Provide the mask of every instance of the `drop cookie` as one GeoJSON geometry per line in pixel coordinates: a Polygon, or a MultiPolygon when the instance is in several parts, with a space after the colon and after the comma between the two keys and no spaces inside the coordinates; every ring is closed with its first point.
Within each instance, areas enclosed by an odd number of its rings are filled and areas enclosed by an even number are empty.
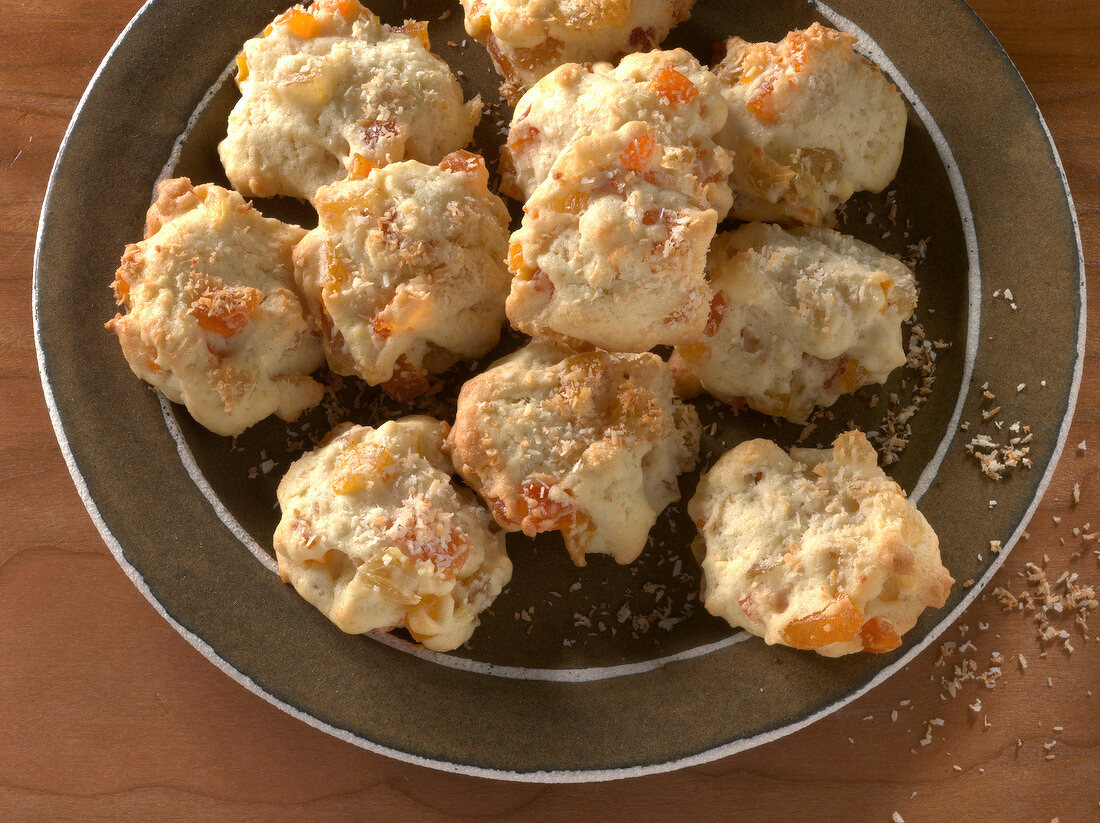
{"type": "Polygon", "coordinates": [[[512,567],[505,550],[505,538],[474,494],[453,482],[451,462],[442,451],[448,425],[428,417],[416,416],[390,421],[377,428],[348,425],[331,433],[329,441],[295,461],[279,485],[278,498],[282,516],[273,538],[281,578],[343,631],[352,634],[403,627],[428,649],[452,651],[470,638],[479,621],[478,615],[490,605],[510,579],[512,567]]]}
{"type": "Polygon", "coordinates": [[[127,310],[106,324],[117,335],[132,371],[175,403],[184,404],[196,421],[219,435],[236,435],[273,413],[288,421],[321,401],[324,388],[309,376],[324,362],[320,341],[305,318],[293,277],[292,249],[305,234],[304,229],[264,217],[235,192],[212,185],[193,186],[186,177],[161,182],[156,202],[148,210],[144,240],[127,246],[112,286],[118,303],[127,310]]]}
{"type": "Polygon", "coordinates": [[[831,449],[792,449],[789,455],[770,440],[748,440],[725,454],[702,478],[688,509],[700,532],[694,547],[703,569],[702,599],[708,611],[772,644],[781,644],[831,657],[863,651],[886,652],[895,649],[926,607],[942,608],[953,581],[941,561],[936,533],[895,482],[877,466],[877,454],[860,431],[850,431],[838,436],[831,449]]]}

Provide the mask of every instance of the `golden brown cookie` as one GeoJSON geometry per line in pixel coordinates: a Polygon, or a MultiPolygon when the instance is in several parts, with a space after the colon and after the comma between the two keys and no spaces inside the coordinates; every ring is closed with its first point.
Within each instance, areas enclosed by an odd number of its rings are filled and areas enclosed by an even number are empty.
{"type": "Polygon", "coordinates": [[[831,657],[862,651],[885,652],[895,649],[926,607],[943,607],[953,581],[941,562],[936,534],[897,484],[878,467],[875,451],[860,431],[850,431],[838,436],[831,449],[792,449],[789,455],[769,440],[748,440],[725,454],[702,478],[687,508],[700,531],[695,547],[704,572],[702,599],[708,611],[764,639],[769,644],[781,644],[831,657]]]}

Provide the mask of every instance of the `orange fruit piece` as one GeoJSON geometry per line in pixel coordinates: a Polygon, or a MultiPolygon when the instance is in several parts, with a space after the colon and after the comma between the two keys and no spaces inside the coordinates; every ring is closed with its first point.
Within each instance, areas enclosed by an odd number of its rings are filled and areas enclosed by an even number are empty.
{"type": "Polygon", "coordinates": [[[528,125],[524,125],[510,131],[507,144],[508,149],[514,153],[522,153],[541,138],[541,132],[536,127],[528,125]]]}
{"type": "Polygon", "coordinates": [[[536,533],[572,527],[576,520],[576,513],[572,505],[555,500],[550,495],[550,486],[539,480],[526,480],[521,487],[521,492],[529,512],[523,521],[536,533]]]}
{"type": "Polygon", "coordinates": [[[202,329],[228,338],[240,331],[247,323],[262,300],[264,294],[256,289],[238,287],[220,289],[209,291],[193,302],[189,313],[195,318],[202,329]]]}
{"type": "Polygon", "coordinates": [[[567,214],[578,215],[585,211],[588,205],[589,199],[585,193],[569,192],[563,198],[558,205],[560,211],[567,214]]]}
{"type": "Polygon", "coordinates": [[[373,316],[370,322],[374,334],[382,340],[386,340],[391,336],[394,329],[393,325],[383,318],[381,311],[380,313],[373,316]]]}
{"type": "Polygon", "coordinates": [[[774,82],[771,78],[762,83],[759,91],[747,101],[746,107],[758,118],[769,122],[773,122],[778,119],[778,113],[771,98],[774,87],[774,82]]]}
{"type": "Polygon", "coordinates": [[[236,56],[236,63],[238,68],[237,81],[239,83],[244,82],[249,77],[249,69],[246,56],[243,51],[236,56]]]}
{"type": "Polygon", "coordinates": [[[318,20],[311,14],[300,9],[290,9],[276,22],[286,26],[291,33],[303,39],[311,39],[319,34],[320,28],[318,20]]]}
{"type": "Polygon", "coordinates": [[[890,305],[889,300],[890,290],[894,284],[893,280],[888,279],[880,284],[880,287],[884,294],[885,302],[883,307],[880,312],[881,314],[885,314],[890,305]]]}
{"type": "Polygon", "coordinates": [[[782,630],[781,637],[783,642],[794,648],[806,650],[815,650],[833,643],[850,641],[859,636],[863,622],[863,615],[847,596],[838,599],[822,610],[803,616],[792,621],[782,630]]]}
{"type": "Polygon", "coordinates": [[[864,623],[860,632],[864,651],[875,653],[883,653],[891,651],[901,646],[901,639],[891,623],[879,617],[874,617],[864,623]]]}
{"type": "Polygon", "coordinates": [[[520,243],[515,242],[510,244],[507,263],[508,269],[513,275],[520,275],[525,271],[525,267],[522,247],[520,243]]]}
{"type": "Polygon", "coordinates": [[[361,154],[355,153],[352,159],[351,168],[348,175],[350,179],[364,179],[369,175],[370,171],[378,167],[373,162],[361,154]]]}
{"type": "Polygon", "coordinates": [[[386,469],[393,464],[394,460],[391,454],[383,447],[377,444],[368,444],[344,451],[336,460],[335,471],[335,478],[332,483],[332,489],[336,494],[345,495],[364,489],[375,479],[385,479],[386,469]]]}
{"type": "Polygon", "coordinates": [[[720,327],[725,315],[727,308],[727,298],[724,292],[718,290],[712,298],[710,311],[704,332],[705,336],[710,337],[714,336],[720,327]]]}
{"type": "Polygon", "coordinates": [[[402,26],[390,28],[392,32],[404,34],[418,40],[426,50],[430,50],[430,43],[428,31],[428,23],[423,21],[410,20],[406,20],[402,26]]]}
{"type": "Polygon", "coordinates": [[[408,403],[428,391],[430,387],[426,372],[413,366],[404,355],[401,355],[396,362],[394,370],[390,379],[381,384],[381,388],[394,399],[402,403],[408,403]]]}
{"type": "Polygon", "coordinates": [[[689,78],[677,70],[670,67],[664,67],[650,80],[650,86],[665,105],[684,105],[698,97],[699,91],[689,78]]]}
{"type": "Polygon", "coordinates": [[[651,134],[643,134],[630,142],[620,155],[620,161],[625,169],[639,173],[645,172],[650,167],[657,149],[656,139],[651,134]]]}
{"type": "Polygon", "coordinates": [[[483,185],[488,186],[488,172],[483,159],[480,155],[461,149],[450,153],[441,160],[438,167],[443,170],[453,173],[465,174],[476,180],[480,180],[483,185]]]}
{"type": "Polygon", "coordinates": [[[563,43],[551,36],[535,47],[527,48],[522,47],[514,49],[515,62],[528,71],[533,71],[544,65],[553,64],[561,50],[563,43]]]}
{"type": "Polygon", "coordinates": [[[406,556],[418,561],[430,561],[445,579],[453,579],[459,570],[464,566],[469,554],[469,541],[466,535],[460,528],[452,526],[447,537],[438,536],[426,537],[415,534],[404,535],[405,539],[399,546],[406,556]]]}
{"type": "Polygon", "coordinates": [[[353,20],[359,16],[363,9],[357,0],[337,0],[336,6],[339,13],[347,20],[353,20]]]}
{"type": "Polygon", "coordinates": [[[853,358],[846,361],[842,369],[834,379],[839,381],[839,386],[842,392],[847,393],[853,392],[858,388],[863,385],[864,380],[869,376],[867,371],[863,368],[858,359],[853,358]]]}

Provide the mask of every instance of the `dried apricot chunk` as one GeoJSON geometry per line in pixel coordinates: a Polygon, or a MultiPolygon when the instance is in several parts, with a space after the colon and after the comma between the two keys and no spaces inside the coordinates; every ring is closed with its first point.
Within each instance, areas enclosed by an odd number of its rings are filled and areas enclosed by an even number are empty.
{"type": "Polygon", "coordinates": [[[445,156],[438,165],[440,169],[454,173],[472,173],[485,166],[481,156],[463,149],[459,149],[445,156]]]}
{"type": "Polygon", "coordinates": [[[901,639],[894,627],[889,621],[879,617],[874,617],[865,622],[860,631],[864,651],[875,653],[883,653],[891,651],[901,646],[901,639]]]}
{"type": "Polygon", "coordinates": [[[525,271],[526,267],[524,263],[523,249],[521,244],[517,242],[512,242],[509,247],[509,252],[507,262],[508,271],[514,275],[520,275],[525,271]]]}
{"type": "Polygon", "coordinates": [[[646,210],[643,214],[642,223],[647,226],[658,225],[669,226],[672,222],[673,216],[679,214],[671,209],[664,208],[656,209],[646,210]]]}
{"type": "Polygon", "coordinates": [[[534,71],[543,66],[555,63],[564,43],[554,38],[548,38],[537,46],[528,48],[521,47],[514,49],[515,62],[529,71],[534,71]]]}
{"type": "Polygon", "coordinates": [[[391,336],[394,329],[393,325],[384,318],[382,311],[372,317],[370,322],[373,333],[382,340],[386,340],[391,336]]]}
{"type": "Polygon", "coordinates": [[[890,279],[888,279],[879,284],[884,296],[885,301],[883,307],[880,311],[880,314],[885,314],[890,305],[889,300],[890,291],[895,282],[890,279]]]}
{"type": "Polygon", "coordinates": [[[484,44],[499,72],[505,78],[506,82],[513,85],[517,84],[518,80],[513,66],[510,60],[501,48],[498,40],[494,35],[488,34],[485,38],[484,44]]]}
{"type": "Polygon", "coordinates": [[[373,482],[386,479],[388,475],[386,469],[394,464],[394,457],[380,444],[365,444],[348,449],[341,453],[337,459],[334,467],[335,477],[331,485],[335,494],[346,495],[367,488],[373,482]]]}
{"type": "Polygon", "coordinates": [[[456,526],[452,526],[446,535],[435,534],[436,529],[426,528],[406,528],[399,546],[403,553],[414,560],[431,562],[444,579],[453,579],[464,565],[469,555],[469,541],[464,531],[456,526]]]}
{"type": "Polygon", "coordinates": [[[320,32],[319,20],[310,13],[298,8],[292,8],[279,18],[275,23],[284,25],[291,33],[303,39],[310,39],[317,36],[320,32]]]}
{"type": "Polygon", "coordinates": [[[689,78],[672,67],[665,67],[656,73],[650,82],[650,86],[664,104],[670,106],[688,104],[699,96],[699,91],[689,78]]]}
{"type": "Polygon", "coordinates": [[[833,375],[826,384],[830,387],[838,387],[842,393],[851,393],[863,385],[869,374],[861,365],[858,359],[843,357],[833,375]]]}
{"type": "Polygon", "coordinates": [[[350,21],[355,19],[362,13],[363,8],[357,0],[336,0],[336,9],[345,19],[350,21]]]}
{"type": "Polygon", "coordinates": [[[568,11],[568,4],[562,3],[558,4],[564,7],[559,18],[565,27],[578,31],[589,32],[606,28],[622,26],[628,19],[631,4],[627,2],[606,2],[577,4],[582,8],[572,11],[568,11]]]}
{"type": "Polygon", "coordinates": [[[798,31],[790,33],[787,37],[787,42],[789,53],[789,59],[790,65],[794,72],[800,72],[805,65],[807,52],[808,44],[803,33],[798,31]]]}
{"type": "Polygon", "coordinates": [[[491,501],[491,509],[494,517],[499,525],[505,528],[516,528],[519,524],[508,515],[507,506],[506,502],[502,499],[495,499],[491,501]]]}
{"type": "Polygon", "coordinates": [[[657,48],[659,41],[656,35],[656,31],[651,27],[636,27],[631,32],[629,36],[628,43],[632,51],[647,52],[657,48]]]}
{"type": "Polygon", "coordinates": [[[318,198],[315,207],[318,213],[320,223],[327,227],[331,227],[339,222],[352,205],[348,197],[336,196],[332,197],[318,198]]]}
{"type": "Polygon", "coordinates": [[[464,174],[481,181],[488,187],[488,173],[483,158],[479,155],[463,149],[459,149],[445,156],[438,165],[440,169],[453,173],[464,174]]]}
{"type": "Polygon", "coordinates": [[[576,511],[570,503],[562,502],[551,497],[551,488],[545,481],[528,479],[521,486],[521,493],[527,509],[527,513],[522,522],[524,532],[531,535],[542,532],[570,528],[576,523],[576,511]]]}
{"type": "Polygon", "coordinates": [[[381,384],[381,388],[394,399],[402,403],[407,403],[427,392],[430,387],[426,372],[410,363],[403,354],[397,360],[391,378],[387,381],[381,384]]]}
{"type": "Polygon", "coordinates": [[[717,291],[713,296],[711,302],[710,311],[704,331],[705,337],[713,337],[719,329],[724,318],[727,308],[727,298],[725,292],[717,291]]]}
{"type": "Polygon", "coordinates": [[[249,73],[249,67],[247,61],[247,57],[243,51],[236,56],[236,64],[238,69],[237,80],[238,83],[242,83],[247,80],[249,73]]]}
{"type": "Polygon", "coordinates": [[[781,638],[784,643],[794,648],[806,650],[815,650],[834,643],[850,641],[859,636],[863,622],[863,615],[847,596],[838,599],[822,610],[797,618],[789,623],[781,632],[781,638]]]}
{"type": "Polygon", "coordinates": [[[578,215],[585,211],[589,203],[589,199],[587,195],[583,193],[573,192],[563,192],[558,203],[556,205],[558,211],[565,214],[578,215]]]}
{"type": "Polygon", "coordinates": [[[653,135],[646,133],[632,140],[620,154],[620,161],[625,169],[639,173],[647,171],[652,163],[657,150],[657,143],[653,135]]]}
{"type": "Polygon", "coordinates": [[[263,293],[257,289],[245,287],[209,288],[192,302],[189,312],[204,331],[211,332],[228,338],[240,331],[247,323],[263,299],[263,293]]]}
{"type": "Polygon", "coordinates": [[[527,124],[514,128],[510,132],[507,141],[507,146],[510,151],[514,153],[523,153],[534,144],[541,139],[541,133],[539,129],[533,126],[527,124]]]}
{"type": "Polygon", "coordinates": [[[355,153],[352,158],[351,165],[348,175],[349,179],[365,179],[373,169],[378,168],[373,162],[361,154],[355,153]]]}
{"type": "Polygon", "coordinates": [[[428,31],[428,23],[423,21],[410,20],[406,20],[403,25],[396,27],[391,27],[391,31],[395,33],[403,34],[419,41],[425,50],[430,50],[430,41],[428,31]]]}
{"type": "Polygon", "coordinates": [[[130,284],[121,275],[121,273],[116,273],[112,286],[116,300],[116,304],[129,306],[129,300],[131,289],[130,284]]]}
{"type": "Polygon", "coordinates": [[[758,118],[769,122],[773,122],[778,119],[778,112],[771,98],[774,90],[774,80],[769,78],[762,83],[759,89],[746,103],[747,109],[758,118]]]}
{"type": "Polygon", "coordinates": [[[343,288],[349,280],[349,272],[337,253],[332,247],[328,246],[325,251],[325,281],[323,285],[325,292],[325,296],[330,296],[333,291],[343,288]]]}
{"type": "Polygon", "coordinates": [[[487,5],[486,0],[472,0],[469,8],[468,17],[469,21],[474,24],[477,28],[486,29],[491,26],[490,16],[487,10],[487,5]]]}
{"type": "Polygon", "coordinates": [[[339,578],[339,569],[348,559],[346,554],[336,549],[331,549],[326,551],[319,557],[308,557],[303,560],[304,564],[321,567],[328,571],[333,579],[339,578]]]}

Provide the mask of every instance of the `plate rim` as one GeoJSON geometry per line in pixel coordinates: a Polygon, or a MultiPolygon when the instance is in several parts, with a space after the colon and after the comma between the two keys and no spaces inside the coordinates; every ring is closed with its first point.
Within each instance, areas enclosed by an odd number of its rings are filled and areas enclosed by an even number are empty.
{"type": "Polygon", "coordinates": [[[257,682],[226,661],[213,647],[170,615],[153,594],[142,575],[125,556],[122,547],[101,515],[73,455],[48,374],[39,310],[40,261],[43,249],[45,219],[56,194],[57,175],[78,120],[109,62],[135,25],[159,0],[145,0],[108,49],[77,103],[58,148],[43,197],[36,234],[32,275],[32,324],[38,372],[53,431],[77,491],[102,540],[131,582],[164,620],[194,648],[231,679],[285,713],[317,729],[360,748],[404,762],[452,773],[491,779],[545,784],[599,782],[664,773],[718,760],[792,734],[839,710],[889,679],[935,641],[960,617],[989,583],[1018,542],[1043,499],[1061,459],[1075,414],[1083,372],[1087,325],[1086,271],[1079,221],[1064,165],[1044,116],[1017,67],[990,29],[965,0],[956,2],[984,30],[1037,117],[1060,180],[1070,215],[1076,248],[1079,312],[1072,376],[1064,412],[1049,461],[1020,520],[1003,549],[955,607],[941,617],[929,634],[859,687],[805,717],[780,727],[670,761],[602,769],[558,769],[520,772],[438,760],[385,746],[320,720],[264,690],[257,682]]]}

